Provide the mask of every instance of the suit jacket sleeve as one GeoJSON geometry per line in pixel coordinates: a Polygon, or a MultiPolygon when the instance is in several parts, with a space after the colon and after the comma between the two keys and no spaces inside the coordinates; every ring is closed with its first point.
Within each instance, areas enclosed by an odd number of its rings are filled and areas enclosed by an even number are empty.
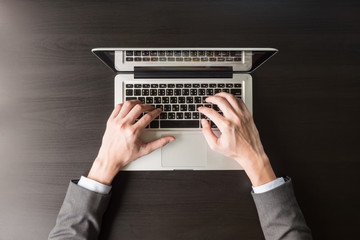
{"type": "Polygon", "coordinates": [[[296,200],[292,186],[291,178],[285,178],[286,182],[280,186],[267,192],[258,194],[252,193],[258,213],[262,229],[266,240],[284,239],[312,239],[311,231],[308,226],[307,226],[303,215],[296,200]]]}
{"type": "Polygon", "coordinates": [[[102,217],[108,205],[110,197],[110,194],[100,194],[86,189],[77,185],[77,181],[71,181],[66,194],[64,201],[57,218],[55,226],[50,233],[49,239],[53,240],[68,239],[97,239],[100,231],[102,217]]]}

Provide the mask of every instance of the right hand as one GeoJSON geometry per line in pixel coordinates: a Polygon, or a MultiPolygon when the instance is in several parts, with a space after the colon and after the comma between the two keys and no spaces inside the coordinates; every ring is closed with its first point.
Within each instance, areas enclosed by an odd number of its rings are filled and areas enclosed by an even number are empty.
{"type": "Polygon", "coordinates": [[[209,103],[218,105],[223,114],[221,115],[213,109],[205,107],[199,107],[199,111],[205,115],[217,125],[221,133],[220,137],[217,137],[211,129],[209,122],[204,119],[200,120],[203,127],[203,133],[211,149],[236,160],[244,169],[251,181],[253,186],[259,186],[276,179],[275,174],[272,169],[268,158],[264,151],[259,135],[251,114],[241,99],[237,99],[232,94],[221,92],[209,97],[205,100],[209,103]]]}

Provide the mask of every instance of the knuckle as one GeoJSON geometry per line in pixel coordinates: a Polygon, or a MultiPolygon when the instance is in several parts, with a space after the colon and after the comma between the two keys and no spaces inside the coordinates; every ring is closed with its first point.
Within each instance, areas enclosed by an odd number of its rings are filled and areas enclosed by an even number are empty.
{"type": "Polygon", "coordinates": [[[134,106],[134,110],[139,111],[141,111],[143,108],[141,104],[137,104],[134,106]]]}
{"type": "Polygon", "coordinates": [[[146,122],[152,120],[152,115],[151,117],[150,113],[148,113],[144,115],[143,118],[146,122]]]}

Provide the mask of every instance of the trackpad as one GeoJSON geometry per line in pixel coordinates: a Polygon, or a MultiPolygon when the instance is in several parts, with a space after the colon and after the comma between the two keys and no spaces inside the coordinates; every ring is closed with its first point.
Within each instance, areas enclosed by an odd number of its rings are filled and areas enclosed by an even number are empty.
{"type": "Polygon", "coordinates": [[[207,162],[207,144],[202,134],[172,134],[176,139],[174,142],[170,143],[161,149],[162,166],[167,167],[193,167],[206,166],[207,162]]]}

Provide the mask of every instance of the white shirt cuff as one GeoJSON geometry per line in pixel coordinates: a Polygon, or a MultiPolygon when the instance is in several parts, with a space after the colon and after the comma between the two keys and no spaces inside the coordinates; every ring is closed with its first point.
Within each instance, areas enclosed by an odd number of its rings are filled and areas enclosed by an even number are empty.
{"type": "Polygon", "coordinates": [[[271,190],[285,183],[285,182],[284,178],[280,177],[270,182],[256,187],[252,187],[254,193],[257,194],[266,192],[271,190]]]}
{"type": "Polygon", "coordinates": [[[78,185],[91,191],[96,192],[102,194],[108,194],[110,191],[112,187],[101,183],[91,179],[87,178],[83,176],[81,176],[80,181],[79,179],[78,185]]]}

